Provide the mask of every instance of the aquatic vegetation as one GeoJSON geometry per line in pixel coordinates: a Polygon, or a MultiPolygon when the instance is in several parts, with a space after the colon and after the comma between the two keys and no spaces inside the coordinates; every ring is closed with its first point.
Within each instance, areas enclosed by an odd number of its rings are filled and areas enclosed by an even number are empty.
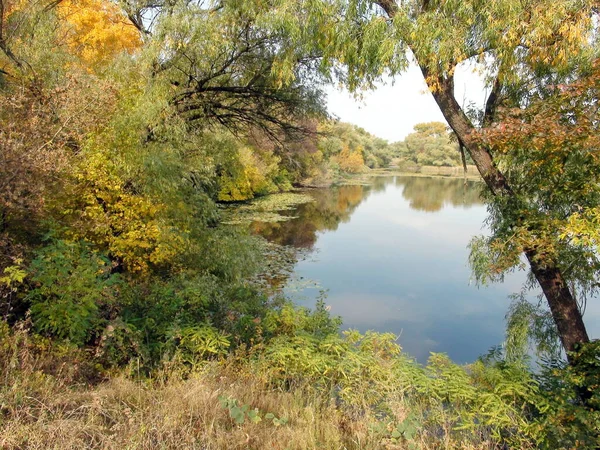
{"type": "Polygon", "coordinates": [[[273,194],[251,200],[248,203],[222,206],[224,214],[223,223],[228,224],[248,224],[255,221],[266,222],[279,222],[289,220],[296,216],[283,214],[282,213],[294,210],[298,205],[306,203],[313,202],[314,198],[309,195],[304,193],[289,192],[285,193],[273,194]]]}

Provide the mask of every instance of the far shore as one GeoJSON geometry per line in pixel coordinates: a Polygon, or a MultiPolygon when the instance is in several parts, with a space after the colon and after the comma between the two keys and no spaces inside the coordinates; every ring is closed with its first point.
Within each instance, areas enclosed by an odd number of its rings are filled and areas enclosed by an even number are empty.
{"type": "MultiPolygon", "coordinates": [[[[433,177],[456,178],[466,179],[470,181],[482,181],[476,166],[468,164],[466,174],[462,166],[450,167],[426,166],[401,166],[391,166],[386,168],[372,169],[367,172],[351,175],[347,178],[341,178],[328,185],[343,184],[368,184],[370,178],[375,177],[392,176],[433,177]]],[[[322,186],[303,186],[306,187],[327,187],[327,184],[322,186]]]]}

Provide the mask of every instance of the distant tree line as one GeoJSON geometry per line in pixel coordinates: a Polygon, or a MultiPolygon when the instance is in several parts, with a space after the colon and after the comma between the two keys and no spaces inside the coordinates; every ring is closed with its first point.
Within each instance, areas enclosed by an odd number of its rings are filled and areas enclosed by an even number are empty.
{"type": "Polygon", "coordinates": [[[392,150],[402,161],[415,164],[421,166],[441,166],[452,167],[462,165],[461,155],[458,143],[452,131],[448,128],[446,124],[439,122],[429,122],[415,125],[414,132],[409,134],[403,141],[394,142],[391,146],[392,150]]]}

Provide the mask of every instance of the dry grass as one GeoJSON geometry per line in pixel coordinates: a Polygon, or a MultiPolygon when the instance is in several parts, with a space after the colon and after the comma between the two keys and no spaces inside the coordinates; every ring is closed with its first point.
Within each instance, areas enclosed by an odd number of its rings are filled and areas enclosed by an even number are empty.
{"type": "MultiPolygon", "coordinates": [[[[6,339],[0,338],[0,449],[188,449],[399,449],[410,448],[405,444],[396,444],[370,429],[377,419],[370,411],[357,412],[338,403],[331,396],[307,384],[284,390],[274,389],[243,360],[212,362],[191,374],[175,366],[168,367],[151,378],[129,376],[122,372],[103,381],[90,384],[83,383],[91,373],[81,354],[45,348],[38,342],[34,344],[24,332],[6,339]],[[256,424],[247,420],[241,425],[236,424],[219,400],[220,396],[236,398],[241,405],[257,408],[264,420],[256,424]],[[266,412],[288,420],[279,427],[265,417],[266,412]]],[[[413,443],[413,448],[431,449],[446,448],[484,449],[493,447],[488,444],[475,446],[429,435],[425,431],[419,441],[413,443]]],[[[400,392],[388,401],[395,421],[403,421],[408,412],[400,392]]]]}
{"type": "Polygon", "coordinates": [[[270,390],[246,377],[224,375],[229,370],[217,364],[211,364],[201,373],[195,374],[184,380],[172,374],[167,381],[150,380],[142,382],[119,376],[96,386],[73,388],[62,384],[52,377],[34,373],[28,374],[27,380],[3,388],[1,392],[2,414],[0,425],[0,448],[65,449],[97,448],[108,449],[182,449],[235,449],[258,448],[281,449],[340,448],[361,448],[346,442],[350,429],[356,427],[356,436],[365,435],[367,430],[360,430],[360,424],[349,423],[332,404],[323,404],[322,399],[306,397],[302,388],[287,393],[270,390]],[[267,419],[255,425],[248,421],[239,426],[230,418],[229,411],[221,406],[218,399],[221,395],[237,398],[240,403],[287,419],[287,425],[276,426],[267,419]]]}

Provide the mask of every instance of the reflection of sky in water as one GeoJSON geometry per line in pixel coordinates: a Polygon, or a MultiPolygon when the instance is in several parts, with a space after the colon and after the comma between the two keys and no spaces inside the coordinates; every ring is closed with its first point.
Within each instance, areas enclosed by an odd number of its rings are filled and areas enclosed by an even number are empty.
{"type": "MultiPolygon", "coordinates": [[[[470,282],[471,273],[468,264],[468,244],[472,236],[481,233],[486,211],[484,205],[453,206],[447,201],[440,210],[431,212],[413,209],[403,195],[402,178],[377,192],[370,191],[346,223],[341,223],[335,231],[320,232],[315,245],[317,252],[314,257],[298,262],[295,273],[297,277],[317,281],[321,288],[329,290],[326,301],[333,314],[342,316],[345,328],[356,328],[363,332],[370,329],[399,335],[399,342],[406,351],[424,362],[431,351],[448,353],[456,362],[469,362],[504,340],[504,317],[510,301],[508,295],[518,291],[525,276],[523,272],[509,275],[504,283],[478,288],[470,282]]],[[[592,337],[598,337],[600,309],[588,303],[586,322],[592,337]]],[[[300,292],[289,292],[299,304],[313,306],[319,289],[307,288],[300,292]]]]}

